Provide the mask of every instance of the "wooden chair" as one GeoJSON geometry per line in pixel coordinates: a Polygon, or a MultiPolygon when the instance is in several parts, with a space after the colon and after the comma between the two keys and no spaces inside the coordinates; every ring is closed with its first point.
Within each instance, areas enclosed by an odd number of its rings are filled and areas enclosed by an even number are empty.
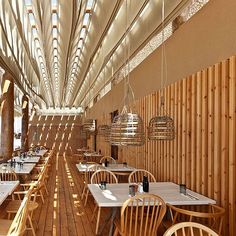
{"type": "MultiPolygon", "coordinates": [[[[93,175],[91,177],[91,184],[98,184],[104,181],[107,183],[118,183],[117,176],[116,178],[115,174],[108,170],[102,169],[100,169],[93,173],[93,175]]],[[[95,209],[94,210],[93,215],[94,215],[97,208],[98,208],[97,220],[96,227],[96,234],[98,234],[99,224],[100,220],[101,208],[96,205],[95,209]]]]}
{"type": "Polygon", "coordinates": [[[100,161],[101,164],[106,162],[105,161],[106,159],[109,163],[113,164],[116,164],[116,160],[113,158],[109,156],[105,156],[101,158],[100,161]]]}
{"type": "Polygon", "coordinates": [[[13,170],[9,170],[5,169],[7,170],[1,170],[0,175],[0,181],[14,181],[18,180],[18,178],[16,174],[13,170]]]}
{"type": "MultiPolygon", "coordinates": [[[[89,192],[88,185],[89,184],[91,183],[91,177],[93,174],[97,169],[97,163],[93,164],[95,165],[91,165],[87,168],[86,169],[85,174],[84,172],[85,177],[83,178],[85,178],[85,182],[81,198],[82,201],[84,196],[85,196],[85,201],[84,206],[86,206],[89,192]]],[[[95,163],[93,162],[87,162],[90,163],[95,163]]]]}
{"type": "Polygon", "coordinates": [[[39,196],[41,199],[43,204],[44,202],[44,194],[48,195],[48,192],[46,184],[47,174],[47,167],[46,167],[44,168],[43,168],[42,172],[39,173],[37,178],[34,179],[30,181],[26,181],[25,184],[22,184],[20,185],[26,188],[28,188],[30,186],[35,186],[33,187],[37,188],[37,197],[39,196]]]}
{"type": "MultiPolygon", "coordinates": [[[[27,191],[17,191],[13,193],[19,197],[17,198],[19,199],[10,201],[8,205],[6,207],[6,211],[8,215],[8,219],[11,219],[11,216],[15,214],[16,214],[22,203],[21,196],[22,195],[28,194],[28,191],[31,191],[31,195],[27,197],[29,198],[28,206],[28,214],[27,218],[29,223],[29,228],[26,228],[26,230],[31,230],[32,234],[35,236],[36,236],[35,230],[33,224],[33,212],[37,209],[39,205],[36,201],[37,195],[37,191],[39,190],[36,185],[35,188],[32,184],[28,189],[27,191]]],[[[24,188],[25,190],[25,185],[24,188]]]]}
{"type": "Polygon", "coordinates": [[[69,148],[69,154],[71,157],[73,161],[78,162],[82,160],[83,160],[83,154],[79,153],[74,153],[71,146],[69,148]]]}
{"type": "Polygon", "coordinates": [[[182,222],[172,226],[165,232],[163,236],[173,236],[171,235],[178,236],[192,236],[196,235],[213,236],[218,236],[218,234],[214,231],[208,227],[204,225],[194,222],[182,222]]]}
{"type": "Polygon", "coordinates": [[[151,194],[140,194],[126,200],[121,209],[120,220],[115,221],[116,228],[114,234],[114,235],[118,235],[118,233],[123,236],[132,235],[138,235],[143,236],[141,235],[155,236],[157,235],[157,231],[159,227],[166,212],[166,205],[164,201],[159,196],[151,194]]]}
{"type": "Polygon", "coordinates": [[[0,235],[12,236],[18,236],[23,235],[26,229],[26,223],[28,215],[28,211],[29,207],[28,208],[29,201],[31,194],[32,189],[30,189],[24,198],[19,208],[15,217],[14,216],[14,220],[0,219],[0,235]]]}
{"type": "Polygon", "coordinates": [[[150,183],[151,182],[156,182],[156,180],[154,176],[149,171],[142,169],[138,169],[134,170],[134,171],[130,173],[128,180],[129,183],[138,183],[143,181],[143,176],[147,176],[150,183]]]}
{"type": "Polygon", "coordinates": [[[167,205],[170,210],[172,222],[172,225],[178,223],[179,218],[181,221],[181,217],[186,217],[184,218],[185,220],[183,221],[187,221],[186,218],[190,222],[202,219],[203,220],[207,221],[207,226],[208,226],[212,229],[214,229],[220,236],[222,232],[223,220],[225,213],[225,209],[215,205],[209,204],[211,205],[205,206],[200,206],[208,209],[203,212],[204,211],[194,211],[185,209],[168,204],[167,205]]]}

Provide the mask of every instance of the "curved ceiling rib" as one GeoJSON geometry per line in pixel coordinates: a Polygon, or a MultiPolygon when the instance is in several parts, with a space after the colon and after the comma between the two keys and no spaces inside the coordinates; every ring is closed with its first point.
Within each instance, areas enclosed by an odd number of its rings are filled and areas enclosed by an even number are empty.
{"type": "Polygon", "coordinates": [[[71,107],[74,102],[83,83],[85,79],[85,77],[88,73],[90,69],[95,57],[98,52],[99,48],[100,48],[105,37],[112,23],[116,17],[119,10],[121,6],[121,2],[123,2],[123,0],[117,0],[112,12],[106,25],[101,33],[101,35],[99,40],[97,43],[96,47],[93,51],[90,57],[89,62],[85,71],[83,79],[81,79],[81,80],[72,99],[72,100],[70,105],[71,107]]]}
{"type": "MultiPolygon", "coordinates": [[[[71,69],[71,62],[73,62],[72,56],[73,57],[72,53],[73,49],[73,41],[75,37],[77,28],[78,28],[80,22],[82,17],[81,15],[82,9],[82,0],[77,6],[77,4],[76,0],[73,4],[72,19],[73,19],[72,24],[72,28],[70,36],[68,52],[68,55],[66,61],[67,61],[66,64],[67,65],[65,75],[65,79],[62,83],[62,87],[65,88],[67,88],[68,84],[69,76],[69,69],[71,69]],[[77,14],[77,9],[79,9],[78,12],[77,14]]],[[[63,94],[62,92],[61,104],[64,103],[65,105],[66,89],[64,89],[63,94]]]]}
{"type": "MultiPolygon", "coordinates": [[[[29,95],[31,91],[34,95],[37,92],[32,88],[32,84],[36,87],[39,80],[37,69],[32,63],[32,59],[30,55],[29,48],[27,42],[26,44],[27,40],[24,36],[23,31],[22,33],[23,28],[19,18],[19,8],[15,8],[15,12],[10,2],[6,1],[5,0],[5,4],[2,5],[2,9],[0,13],[1,35],[1,43],[2,47],[0,47],[2,49],[1,53],[1,57],[5,65],[5,69],[9,71],[15,79],[16,82],[23,92],[29,95]],[[11,12],[13,14],[9,14],[6,18],[5,11],[11,12]],[[8,47],[8,50],[3,50],[5,43],[5,48],[8,47]]],[[[40,97],[44,102],[45,102],[44,98],[40,97]]]]}
{"type": "MultiPolygon", "coordinates": [[[[137,54],[147,42],[147,38],[149,41],[153,36],[154,32],[156,34],[160,31],[161,17],[161,1],[145,1],[136,12],[131,5],[128,9],[132,8],[131,12],[136,13],[134,17],[131,16],[131,19],[127,28],[127,32],[123,34],[124,35],[118,38],[120,39],[117,43],[106,56],[109,60],[103,64],[104,68],[99,70],[100,73],[93,77],[92,82],[87,83],[86,89],[83,90],[77,97],[75,104],[78,106],[82,104],[83,107],[85,107],[96,97],[99,93],[109,82],[116,73],[122,69],[126,62],[127,56],[128,55],[124,56],[126,51],[130,50],[129,56],[131,58],[137,54]],[[105,66],[107,71],[111,73],[106,73],[105,79],[102,78],[102,73],[104,77],[104,75],[105,66]],[[88,91],[92,91],[93,97],[89,96],[88,100],[88,91]]],[[[165,10],[166,14],[165,22],[167,23],[171,21],[182,12],[184,8],[189,5],[191,1],[187,0],[180,1],[168,1],[165,10]]],[[[122,21],[125,17],[120,17],[122,21]]],[[[122,25],[125,24],[124,20],[122,25]]],[[[109,40],[113,42],[115,40],[109,40]]],[[[137,7],[137,3],[135,6],[137,7]]]]}
{"type": "MultiPolygon", "coordinates": [[[[119,76],[123,78],[125,65],[129,55],[130,59],[135,56],[160,29],[161,17],[161,0],[115,0],[111,1],[107,0],[24,0],[18,1],[2,0],[0,4],[0,63],[11,72],[22,92],[28,94],[42,109],[46,107],[51,109],[68,108],[90,105],[92,100],[100,94],[105,94],[115,75],[117,83],[119,76]]],[[[205,3],[209,0],[173,0],[165,2],[166,23],[170,21],[177,16],[186,5],[195,2],[205,3]]]]}
{"type": "MultiPolygon", "coordinates": [[[[112,56],[117,49],[121,44],[125,42],[125,38],[130,36],[128,36],[130,30],[136,22],[137,19],[143,10],[147,5],[149,2],[149,0],[145,0],[147,1],[144,1],[138,10],[138,11],[132,21],[133,22],[129,22],[129,24],[124,25],[124,30],[123,34],[119,39],[119,40],[108,53],[108,54],[104,56],[104,59],[102,64],[101,65],[96,77],[94,77],[92,81],[90,83],[90,87],[88,87],[86,91],[82,97],[80,98],[79,103],[82,103],[86,96],[89,92],[89,90],[93,88],[94,84],[96,81],[98,77],[102,72],[112,56]]],[[[125,49],[123,50],[126,55],[124,58],[124,60],[122,66],[127,62],[127,56],[131,56],[132,55],[127,55],[128,47],[129,47],[128,45],[124,45],[125,49]]],[[[116,15],[115,15],[112,20],[113,21],[116,15]]],[[[107,33],[108,30],[104,32],[105,33],[107,33]]],[[[109,26],[111,26],[110,24],[109,26]]]]}

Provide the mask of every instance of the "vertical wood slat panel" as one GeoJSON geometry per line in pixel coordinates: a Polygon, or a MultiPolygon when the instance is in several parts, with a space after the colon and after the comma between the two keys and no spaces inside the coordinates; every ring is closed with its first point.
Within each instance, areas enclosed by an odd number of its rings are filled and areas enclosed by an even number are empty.
{"type": "Polygon", "coordinates": [[[228,214],[229,222],[229,227],[231,235],[233,236],[233,232],[236,232],[236,178],[236,58],[235,56],[230,58],[229,79],[229,168],[228,173],[229,183],[229,187],[228,191],[229,193],[229,216],[228,214]]]}
{"type": "Polygon", "coordinates": [[[191,171],[192,175],[191,180],[191,184],[190,188],[193,190],[196,190],[196,178],[195,180],[196,174],[196,155],[197,155],[195,151],[196,151],[196,77],[195,75],[192,75],[192,84],[191,89],[192,87],[191,96],[191,119],[192,119],[191,123],[191,171]],[[195,116],[195,119],[193,119],[194,118],[195,116]]]}
{"type": "MultiPolygon", "coordinates": [[[[228,87],[229,74],[228,67],[228,61],[223,61],[221,64],[221,84],[222,90],[221,88],[222,93],[221,100],[222,105],[221,108],[222,109],[221,114],[222,112],[221,119],[222,128],[221,139],[221,192],[221,204],[226,210],[226,214],[228,214],[228,208],[227,204],[228,200],[228,182],[229,184],[227,172],[228,168],[228,159],[227,161],[228,153],[228,146],[229,142],[228,138],[229,126],[228,116],[229,108],[228,87]]],[[[226,224],[228,224],[228,220],[226,217],[226,224]]]]}
{"type": "Polygon", "coordinates": [[[186,184],[189,188],[191,185],[191,177],[192,179],[191,172],[191,134],[191,77],[188,77],[187,82],[187,102],[186,109],[187,107],[186,116],[186,184]]]}
{"type": "MultiPolygon", "coordinates": [[[[173,141],[171,141],[170,144],[170,172],[169,181],[174,181],[173,174],[174,176],[174,171],[175,167],[174,163],[175,157],[174,159],[175,149],[175,144],[174,146],[175,142],[173,141]]],[[[173,119],[174,115],[175,107],[175,87],[173,83],[171,86],[171,101],[170,108],[171,110],[170,115],[173,119]]],[[[175,137],[176,135],[176,128],[175,130],[175,137]]]]}
{"type": "Polygon", "coordinates": [[[208,170],[207,168],[208,176],[207,180],[208,182],[207,184],[208,188],[208,196],[212,198],[213,198],[214,194],[213,193],[214,186],[213,185],[213,168],[214,148],[214,141],[213,137],[214,123],[214,115],[213,117],[214,111],[214,84],[213,71],[213,67],[211,67],[207,69],[208,75],[208,121],[207,119],[208,127],[208,133],[207,137],[208,143],[208,148],[207,152],[208,160],[208,170]]]}
{"type": "MultiPolygon", "coordinates": [[[[169,181],[170,179],[171,162],[170,146],[170,142],[168,142],[170,141],[166,142],[166,152],[165,157],[167,161],[166,170],[166,180],[169,181]]],[[[171,114],[170,110],[171,100],[171,86],[169,86],[168,85],[167,90],[165,101],[167,105],[167,114],[171,114]]]]}
{"type": "Polygon", "coordinates": [[[215,84],[214,89],[215,89],[214,94],[215,92],[214,107],[214,198],[218,200],[217,203],[220,204],[220,154],[221,150],[220,149],[220,144],[221,128],[221,124],[220,120],[221,116],[221,83],[220,79],[221,73],[221,68],[219,63],[214,66],[214,75],[215,79],[214,80],[215,84]]]}
{"type": "Polygon", "coordinates": [[[179,92],[178,88],[178,84],[177,83],[173,84],[175,85],[175,102],[174,115],[175,113],[174,117],[175,129],[176,134],[174,142],[174,150],[175,156],[174,161],[174,165],[175,169],[174,167],[173,177],[173,181],[177,183],[178,181],[178,170],[177,166],[178,160],[176,157],[177,152],[178,154],[178,144],[179,132],[177,124],[178,122],[178,115],[177,117],[178,111],[178,92],[179,92]]]}
{"type": "Polygon", "coordinates": [[[182,97],[181,108],[180,108],[182,111],[182,117],[181,121],[182,125],[182,138],[181,143],[182,149],[181,154],[182,152],[181,159],[181,171],[181,183],[186,183],[186,117],[187,119],[186,115],[187,111],[186,105],[187,93],[186,95],[187,87],[187,79],[185,79],[183,80],[182,91],[181,90],[182,97]]]}
{"type": "Polygon", "coordinates": [[[197,73],[196,84],[196,107],[196,148],[195,153],[196,153],[195,157],[196,169],[196,191],[200,192],[201,178],[201,174],[202,170],[201,168],[202,156],[201,147],[202,143],[201,128],[201,118],[202,120],[201,107],[202,103],[201,98],[202,90],[201,85],[202,83],[201,72],[199,72],[197,73]]]}
{"type": "Polygon", "coordinates": [[[201,167],[202,171],[201,178],[201,191],[203,194],[207,194],[207,170],[208,166],[207,157],[207,151],[208,143],[207,134],[208,128],[207,117],[208,95],[207,93],[208,89],[207,70],[203,70],[202,73],[202,89],[201,87],[202,92],[202,96],[201,98],[202,102],[202,106],[201,108],[202,112],[201,129],[202,137],[201,139],[202,143],[201,147],[202,159],[201,167]]]}
{"type": "MultiPolygon", "coordinates": [[[[178,124],[175,125],[178,125],[178,133],[180,133],[182,134],[182,112],[181,108],[182,96],[182,89],[183,81],[179,81],[178,83],[179,85],[178,98],[178,124]]],[[[178,135],[178,146],[177,159],[178,177],[178,183],[181,183],[182,163],[182,159],[181,161],[182,153],[182,141],[181,137],[183,136],[178,135]]]]}
{"type": "MultiPolygon", "coordinates": [[[[143,147],[121,149],[119,154],[123,154],[129,164],[140,168],[144,168],[152,172],[156,177],[158,181],[173,181],[177,183],[185,182],[188,187],[216,200],[218,204],[225,207],[227,213],[225,223],[225,235],[233,236],[236,231],[236,56],[210,67],[202,71],[192,75],[185,79],[177,82],[164,89],[165,103],[165,109],[174,119],[176,131],[176,138],[172,141],[147,141],[143,147]]],[[[150,119],[158,114],[157,108],[160,106],[160,90],[140,99],[137,103],[138,110],[143,120],[146,128],[150,119]]],[[[109,144],[102,147],[109,149],[109,144]]],[[[101,141],[98,145],[102,145],[101,141]]]]}

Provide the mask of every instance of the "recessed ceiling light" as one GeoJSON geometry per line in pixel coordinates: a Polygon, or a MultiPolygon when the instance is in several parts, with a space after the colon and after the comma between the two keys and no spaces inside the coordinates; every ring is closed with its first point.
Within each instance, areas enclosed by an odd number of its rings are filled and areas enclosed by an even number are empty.
{"type": "Polygon", "coordinates": [[[58,36],[58,30],[56,26],[53,26],[52,32],[53,38],[57,38],[58,36]]]}
{"type": "Polygon", "coordinates": [[[54,26],[57,25],[58,21],[58,16],[56,12],[52,13],[52,23],[54,26]]]}

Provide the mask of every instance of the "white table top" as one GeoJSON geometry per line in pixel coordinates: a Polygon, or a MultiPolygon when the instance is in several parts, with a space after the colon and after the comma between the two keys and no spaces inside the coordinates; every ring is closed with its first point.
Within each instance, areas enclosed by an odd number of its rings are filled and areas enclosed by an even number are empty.
{"type": "Polygon", "coordinates": [[[96,167],[96,168],[102,166],[98,164],[93,164],[79,163],[80,164],[76,164],[76,168],[77,168],[79,172],[85,172],[87,168],[93,165],[96,167]]]}
{"type": "Polygon", "coordinates": [[[89,152],[89,149],[86,149],[80,148],[75,150],[79,151],[77,152],[89,152]]]}
{"type": "MultiPolygon", "coordinates": [[[[196,200],[192,197],[179,193],[179,185],[169,182],[159,182],[155,183],[149,183],[149,193],[155,194],[160,196],[165,202],[174,205],[199,205],[216,204],[215,200],[213,200],[190,190],[186,192],[197,198],[196,200]]],[[[98,184],[89,184],[88,187],[99,207],[121,207],[125,201],[129,198],[128,191],[129,193],[129,185],[131,184],[125,183],[119,184],[107,184],[107,190],[101,190],[98,184]]]]}
{"type": "Polygon", "coordinates": [[[123,163],[118,163],[114,164],[110,163],[112,164],[108,164],[108,166],[104,168],[110,171],[119,172],[131,172],[135,170],[135,168],[127,165],[121,164],[123,163]]]}
{"type": "Polygon", "coordinates": [[[110,171],[119,172],[131,172],[136,169],[134,168],[129,166],[125,166],[122,164],[110,164],[106,167],[99,164],[94,164],[78,163],[80,164],[76,164],[76,168],[77,168],[79,172],[85,172],[87,168],[93,165],[95,165],[96,168],[99,168],[100,167],[110,171]]]}
{"type": "MultiPolygon", "coordinates": [[[[26,158],[21,158],[18,156],[14,157],[11,159],[14,160],[17,162],[32,163],[38,163],[41,157],[39,156],[26,156],[26,158]]],[[[8,160],[9,163],[11,160],[8,160]]]]}
{"type": "Polygon", "coordinates": [[[98,153],[89,153],[85,152],[83,155],[86,157],[103,157],[103,155],[98,153]]]}
{"type": "Polygon", "coordinates": [[[0,181],[0,206],[8,196],[11,195],[16,188],[19,184],[19,181],[0,181]]]}
{"type": "Polygon", "coordinates": [[[0,172],[3,171],[7,170],[11,170],[12,169],[15,173],[19,175],[30,174],[33,169],[34,168],[36,164],[34,163],[24,163],[23,166],[20,166],[20,165],[16,163],[15,168],[13,165],[11,168],[10,163],[6,164],[8,165],[4,164],[1,164],[0,167],[0,172]]]}
{"type": "Polygon", "coordinates": [[[47,149],[43,149],[41,150],[37,151],[39,152],[35,152],[31,155],[35,156],[33,155],[38,156],[43,156],[49,151],[47,149]]]}

